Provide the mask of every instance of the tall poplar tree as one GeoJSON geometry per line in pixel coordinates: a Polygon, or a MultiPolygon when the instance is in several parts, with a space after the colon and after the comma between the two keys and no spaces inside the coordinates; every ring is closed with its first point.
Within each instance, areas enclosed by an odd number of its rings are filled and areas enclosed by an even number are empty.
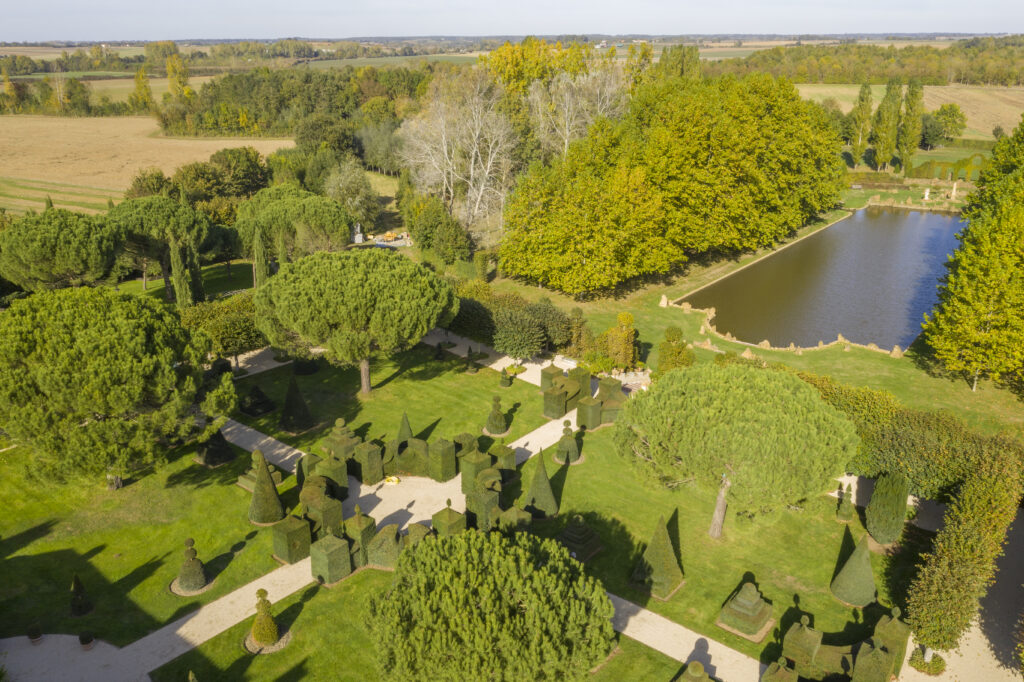
{"type": "Polygon", "coordinates": [[[855,169],[862,161],[868,145],[871,129],[873,102],[871,86],[866,83],[861,86],[856,103],[850,114],[851,128],[851,152],[855,169]]]}
{"type": "Polygon", "coordinates": [[[139,112],[147,112],[151,110],[155,107],[155,103],[145,65],[141,66],[136,72],[134,79],[134,90],[129,96],[128,102],[132,111],[139,112]]]}
{"type": "Polygon", "coordinates": [[[924,112],[923,97],[923,87],[918,79],[912,79],[909,83],[904,96],[899,126],[897,144],[901,167],[905,176],[911,166],[912,158],[920,143],[922,128],[922,116],[924,112]]]}
{"type": "Polygon", "coordinates": [[[897,140],[899,127],[902,85],[899,80],[893,79],[887,84],[885,94],[874,116],[872,132],[872,140],[874,147],[876,168],[883,171],[887,169],[896,151],[897,140]]]}

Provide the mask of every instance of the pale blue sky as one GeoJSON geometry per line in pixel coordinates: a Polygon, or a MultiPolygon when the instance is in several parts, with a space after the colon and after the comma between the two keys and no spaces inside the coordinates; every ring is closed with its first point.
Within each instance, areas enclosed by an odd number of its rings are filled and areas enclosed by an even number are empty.
{"type": "Polygon", "coordinates": [[[0,41],[226,38],[270,38],[290,36],[333,38],[360,36],[463,35],[507,35],[571,33],[646,34],[749,33],[942,32],[1024,32],[1024,3],[1019,0],[823,0],[689,0],[506,0],[502,2],[457,0],[257,0],[226,2],[222,0],[181,0],[169,2],[94,0],[6,0],[0,15],[0,41]]]}

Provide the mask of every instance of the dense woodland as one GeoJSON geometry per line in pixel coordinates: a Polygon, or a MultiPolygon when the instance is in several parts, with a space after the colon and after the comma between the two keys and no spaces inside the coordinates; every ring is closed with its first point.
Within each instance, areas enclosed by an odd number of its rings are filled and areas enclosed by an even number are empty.
{"type": "Polygon", "coordinates": [[[909,79],[914,78],[931,85],[962,84],[1014,86],[1024,85],[1024,36],[1017,35],[999,38],[973,38],[956,42],[947,48],[927,46],[912,46],[902,47],[852,44],[781,47],[756,52],[744,58],[708,62],[705,68],[709,75],[764,73],[786,77],[798,83],[884,83],[893,78],[909,79]]]}

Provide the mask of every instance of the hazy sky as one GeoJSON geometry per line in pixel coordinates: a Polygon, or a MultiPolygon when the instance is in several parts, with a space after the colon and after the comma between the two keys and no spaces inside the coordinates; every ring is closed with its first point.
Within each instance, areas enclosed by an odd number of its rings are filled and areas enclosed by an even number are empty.
{"type": "Polygon", "coordinates": [[[332,38],[363,36],[559,34],[563,33],[654,34],[730,33],[957,32],[1024,32],[1024,3],[1019,0],[976,0],[967,4],[959,0],[689,0],[505,0],[501,2],[478,0],[252,0],[246,2],[218,0],[180,0],[168,3],[102,0],[7,0],[0,14],[0,41],[303,37],[332,38]]]}

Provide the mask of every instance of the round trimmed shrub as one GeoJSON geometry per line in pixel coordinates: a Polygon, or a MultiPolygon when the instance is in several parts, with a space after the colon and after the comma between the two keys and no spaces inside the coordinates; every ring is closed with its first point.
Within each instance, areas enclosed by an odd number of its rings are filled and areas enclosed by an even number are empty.
{"type": "Polygon", "coordinates": [[[614,610],[599,581],[585,575],[581,564],[570,558],[568,550],[555,541],[521,533],[508,536],[472,530],[446,537],[428,536],[400,556],[391,587],[371,600],[370,624],[378,649],[380,667],[387,678],[395,680],[455,680],[478,679],[539,680],[580,680],[611,651],[614,635],[610,619],[614,610]]]}

